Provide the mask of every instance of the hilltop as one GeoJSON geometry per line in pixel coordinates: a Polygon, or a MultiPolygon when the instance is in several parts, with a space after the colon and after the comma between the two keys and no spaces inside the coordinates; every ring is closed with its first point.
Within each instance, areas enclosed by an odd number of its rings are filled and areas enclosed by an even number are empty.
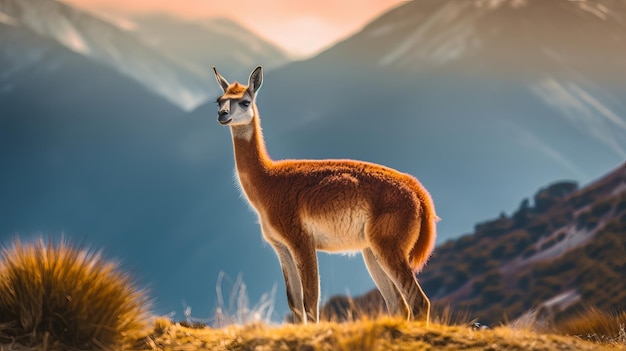
{"type": "Polygon", "coordinates": [[[177,325],[159,325],[154,336],[147,341],[146,348],[157,350],[228,350],[232,351],[247,350],[308,350],[312,351],[333,350],[407,350],[415,351],[424,350],[564,350],[624,350],[623,345],[616,342],[603,344],[588,342],[576,337],[550,334],[539,334],[526,329],[507,327],[479,330],[466,326],[451,326],[431,323],[428,327],[419,322],[409,322],[388,318],[382,318],[377,320],[365,320],[342,324],[325,322],[319,324],[303,326],[294,325],[272,326],[257,324],[241,327],[232,327],[221,329],[202,328],[192,329],[177,325]]]}

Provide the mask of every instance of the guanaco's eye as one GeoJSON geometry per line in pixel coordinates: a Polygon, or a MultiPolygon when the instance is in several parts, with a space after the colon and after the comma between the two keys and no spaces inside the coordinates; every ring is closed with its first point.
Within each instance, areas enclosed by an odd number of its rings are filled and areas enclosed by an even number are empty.
{"type": "Polygon", "coordinates": [[[239,104],[241,107],[245,108],[249,107],[251,102],[247,100],[242,100],[244,101],[239,102],[239,104]]]}

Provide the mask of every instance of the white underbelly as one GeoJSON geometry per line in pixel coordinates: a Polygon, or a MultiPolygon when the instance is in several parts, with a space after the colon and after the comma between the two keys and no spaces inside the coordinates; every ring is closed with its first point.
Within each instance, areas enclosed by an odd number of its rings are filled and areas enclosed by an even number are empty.
{"type": "Polygon", "coordinates": [[[313,235],[318,250],[333,252],[351,252],[361,250],[368,246],[365,236],[364,230],[368,215],[366,209],[349,209],[321,215],[310,215],[304,214],[303,219],[304,227],[308,235],[313,235]]]}

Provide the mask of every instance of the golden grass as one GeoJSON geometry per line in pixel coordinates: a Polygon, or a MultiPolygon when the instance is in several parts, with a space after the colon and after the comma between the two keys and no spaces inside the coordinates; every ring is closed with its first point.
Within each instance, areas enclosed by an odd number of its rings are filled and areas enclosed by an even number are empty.
{"type": "Polygon", "coordinates": [[[626,312],[617,313],[619,312],[612,313],[604,311],[592,306],[587,306],[577,314],[557,323],[553,328],[554,331],[561,334],[572,335],[599,343],[626,345],[626,312]]]}
{"type": "Polygon", "coordinates": [[[39,350],[100,350],[119,349],[145,335],[147,311],[145,294],[137,288],[129,276],[119,271],[114,263],[105,261],[99,253],[74,247],[63,241],[55,244],[40,239],[31,244],[22,244],[18,239],[9,247],[3,248],[0,257],[0,350],[35,348],[39,350]]]}
{"type": "Polygon", "coordinates": [[[626,346],[617,344],[599,344],[571,336],[538,333],[527,330],[520,330],[505,326],[482,330],[475,330],[468,326],[454,326],[431,323],[428,326],[421,322],[407,322],[396,318],[382,317],[375,320],[366,319],[342,324],[331,322],[303,326],[299,325],[268,326],[263,324],[256,324],[240,327],[233,326],[221,329],[188,329],[176,324],[170,325],[164,333],[152,337],[146,349],[171,351],[186,350],[271,351],[279,350],[324,351],[370,350],[374,351],[393,350],[403,351],[438,350],[561,350],[626,350],[626,346]]]}

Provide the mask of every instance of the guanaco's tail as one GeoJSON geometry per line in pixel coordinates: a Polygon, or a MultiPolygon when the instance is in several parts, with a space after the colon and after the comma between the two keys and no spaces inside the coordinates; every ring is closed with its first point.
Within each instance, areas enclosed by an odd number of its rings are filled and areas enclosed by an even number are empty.
{"type": "Polygon", "coordinates": [[[409,255],[410,266],[414,272],[419,272],[423,267],[430,256],[434,248],[436,240],[436,222],[440,219],[436,214],[433,202],[428,193],[425,193],[421,198],[421,220],[420,233],[409,255]]]}

